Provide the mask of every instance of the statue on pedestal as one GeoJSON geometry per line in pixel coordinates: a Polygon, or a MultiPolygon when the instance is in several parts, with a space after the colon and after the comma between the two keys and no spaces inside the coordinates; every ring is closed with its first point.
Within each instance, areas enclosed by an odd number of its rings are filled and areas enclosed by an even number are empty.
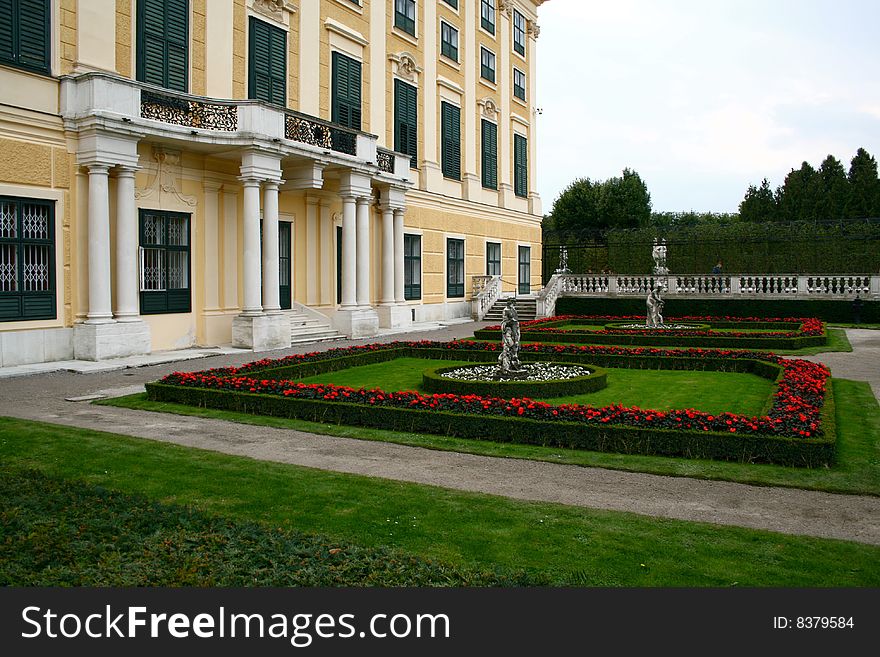
{"type": "Polygon", "coordinates": [[[503,314],[501,325],[502,347],[502,352],[499,358],[495,378],[515,378],[524,372],[518,356],[520,345],[520,326],[514,298],[508,298],[503,314]]]}
{"type": "Polygon", "coordinates": [[[653,273],[656,275],[668,275],[669,271],[666,265],[666,257],[667,253],[666,240],[655,238],[654,241],[652,251],[652,256],[654,263],[653,273]]]}
{"type": "Polygon", "coordinates": [[[664,322],[662,313],[664,302],[661,297],[662,285],[658,283],[650,290],[646,301],[647,309],[646,328],[656,328],[662,326],[664,322]]]}

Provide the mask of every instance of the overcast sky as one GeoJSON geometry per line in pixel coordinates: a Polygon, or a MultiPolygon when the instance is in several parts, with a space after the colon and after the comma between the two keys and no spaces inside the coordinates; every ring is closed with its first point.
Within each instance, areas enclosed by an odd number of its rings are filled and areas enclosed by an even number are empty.
{"type": "Polygon", "coordinates": [[[880,159],[880,0],[549,0],[539,10],[537,105],[544,113],[538,117],[539,189],[547,214],[560,191],[575,177],[603,179],[620,174],[624,166],[636,170],[648,185],[655,211],[736,212],[748,185],[767,177],[774,188],[805,159],[817,167],[830,152],[846,167],[860,145],[880,159]]]}

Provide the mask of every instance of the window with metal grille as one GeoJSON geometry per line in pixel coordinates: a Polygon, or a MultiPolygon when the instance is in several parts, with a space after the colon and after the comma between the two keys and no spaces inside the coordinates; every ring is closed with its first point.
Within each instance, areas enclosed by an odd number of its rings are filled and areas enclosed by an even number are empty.
{"type": "Polygon", "coordinates": [[[0,0],[0,63],[14,66],[45,74],[50,74],[50,18],[51,14],[49,0],[0,0]]]}
{"type": "Polygon", "coordinates": [[[447,238],[447,297],[464,297],[464,239],[459,239],[447,238]]]}
{"type": "Polygon", "coordinates": [[[441,166],[444,177],[461,180],[461,141],[460,108],[445,101],[441,101],[441,166]]]}
{"type": "Polygon", "coordinates": [[[514,96],[522,100],[526,100],[526,78],[525,73],[515,67],[513,70],[513,88],[514,96]]]}
{"type": "Polygon", "coordinates": [[[188,92],[188,74],[189,0],[138,0],[137,11],[137,79],[173,90],[184,92],[188,92]]]}
{"type": "Polygon", "coordinates": [[[516,196],[525,197],[528,195],[528,155],[527,138],[518,134],[514,134],[514,192],[516,196]]]}
{"type": "Polygon", "coordinates": [[[459,34],[457,29],[445,22],[441,20],[441,55],[442,55],[456,62],[458,61],[458,52],[459,34]]]}
{"type": "Polygon", "coordinates": [[[55,283],[54,203],[50,201],[13,197],[0,197],[0,321],[51,319],[56,318],[55,283]]]}
{"type": "Polygon", "coordinates": [[[331,120],[341,126],[357,130],[361,130],[361,62],[335,51],[332,54],[332,79],[331,120]]]}
{"type": "Polygon", "coordinates": [[[482,123],[482,142],[481,146],[482,152],[482,185],[484,188],[497,189],[497,125],[483,118],[482,123]]]}
{"type": "Polygon", "coordinates": [[[526,48],[526,24],[525,17],[518,11],[514,8],[513,13],[513,46],[515,51],[521,55],[525,56],[526,48]]]}
{"type": "Polygon", "coordinates": [[[481,46],[481,77],[493,83],[495,82],[495,54],[484,47],[481,46]]]}
{"type": "Polygon", "coordinates": [[[481,0],[481,27],[492,34],[495,34],[495,4],[494,0],[481,0]]]}
{"type": "Polygon", "coordinates": [[[394,127],[395,151],[412,156],[410,167],[417,168],[418,135],[417,108],[417,89],[413,86],[395,78],[394,92],[395,104],[395,122],[394,127]]]}
{"type": "Polygon", "coordinates": [[[287,105],[286,92],[286,65],[287,35],[285,31],[255,18],[250,17],[248,97],[283,106],[287,105]]]}
{"type": "Polygon", "coordinates": [[[404,234],[404,300],[416,300],[421,298],[421,236],[413,234],[404,234]]]}
{"type": "Polygon", "coordinates": [[[394,25],[399,28],[412,35],[415,35],[416,4],[415,0],[395,0],[395,20],[394,25]]]}
{"type": "Polygon", "coordinates": [[[182,313],[191,311],[190,260],[190,214],[140,209],[139,214],[140,260],[140,298],[142,314],[182,313]]]}
{"type": "Polygon", "coordinates": [[[501,244],[494,242],[486,242],[486,275],[491,276],[501,276],[501,244]]]}

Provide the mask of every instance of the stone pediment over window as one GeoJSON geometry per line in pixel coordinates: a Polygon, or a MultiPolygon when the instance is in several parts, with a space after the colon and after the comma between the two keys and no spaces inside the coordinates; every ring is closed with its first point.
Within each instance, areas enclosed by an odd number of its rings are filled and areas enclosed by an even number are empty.
{"type": "Polygon", "coordinates": [[[296,12],[297,8],[294,4],[286,0],[251,0],[251,7],[254,12],[282,23],[287,23],[287,14],[296,12]]]}
{"type": "Polygon", "coordinates": [[[393,74],[401,79],[411,81],[418,85],[419,76],[423,69],[418,66],[413,56],[407,52],[400,52],[402,53],[389,55],[389,60],[392,60],[393,70],[393,74]]]}
{"type": "Polygon", "coordinates": [[[482,115],[486,117],[486,118],[495,119],[498,113],[498,107],[496,102],[491,98],[485,98],[478,101],[478,105],[481,107],[482,115]]]}

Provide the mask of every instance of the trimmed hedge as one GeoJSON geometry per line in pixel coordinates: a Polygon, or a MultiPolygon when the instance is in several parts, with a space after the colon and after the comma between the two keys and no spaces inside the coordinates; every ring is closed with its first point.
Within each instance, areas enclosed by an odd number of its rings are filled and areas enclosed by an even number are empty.
{"type": "Polygon", "coordinates": [[[472,399],[466,396],[429,395],[419,407],[416,393],[369,392],[312,383],[304,388],[320,388],[319,396],[286,396],[304,385],[284,380],[262,378],[271,372],[301,376],[406,356],[413,357],[495,362],[498,354],[488,344],[460,343],[399,343],[348,348],[197,373],[175,373],[165,378],[176,382],[147,384],[148,398],[248,413],[413,432],[420,432],[479,439],[636,454],[651,454],[812,467],[829,465],[833,462],[836,438],[830,386],[821,384],[825,402],[814,420],[805,419],[811,393],[805,399],[788,398],[781,408],[776,402],[779,394],[790,395],[799,375],[797,367],[789,383],[784,368],[761,355],[744,352],[706,352],[696,349],[680,352],[524,344],[519,355],[524,362],[548,361],[641,369],[704,370],[747,372],[777,381],[781,392],[768,400],[764,416],[752,418],[723,414],[717,418],[689,410],[659,414],[684,419],[683,429],[656,427],[657,412],[613,406],[595,410],[588,407],[551,406],[526,399],[472,398],[475,413],[459,410],[469,405],[446,401],[472,399]],[[783,421],[799,436],[747,431],[749,423],[770,426],[783,421]],[[557,407],[561,416],[565,408],[582,409],[595,419],[590,422],[555,418],[557,407]],[[605,422],[622,413],[634,417],[635,423],[605,422]],[[383,404],[383,397],[405,398],[404,403],[383,404]],[[821,438],[797,428],[821,428],[821,438]],[[738,425],[745,430],[733,436],[725,432],[725,423],[733,433],[738,425]],[[195,382],[207,376],[208,386],[201,387],[195,382]],[[270,365],[287,362],[291,364],[276,368],[270,365]],[[699,424],[689,430],[691,419],[699,424]]]}
{"type": "MultiPolygon", "coordinates": [[[[832,422],[824,424],[825,436],[821,438],[793,438],[777,436],[739,434],[735,439],[721,432],[677,431],[615,425],[597,425],[485,415],[467,415],[441,411],[428,412],[406,408],[376,407],[344,402],[332,402],[202,388],[191,388],[149,382],[146,386],[149,399],[258,415],[300,419],[323,423],[334,423],[416,433],[426,433],[473,439],[630,454],[673,456],[755,463],[773,463],[798,467],[819,467],[830,465],[834,459],[835,435],[832,422]]],[[[830,385],[826,397],[826,412],[830,407],[830,385]]]]}
{"type": "MultiPolygon", "coordinates": [[[[589,375],[559,380],[535,381],[474,381],[441,377],[442,373],[459,367],[437,367],[428,369],[423,372],[423,387],[426,391],[434,393],[449,393],[459,395],[474,395],[486,397],[514,398],[512,397],[548,398],[590,393],[607,387],[607,371],[592,365],[578,363],[591,371],[589,375]]],[[[549,363],[553,365],[566,365],[563,363],[549,363]]]]}
{"type": "MultiPolygon", "coordinates": [[[[816,317],[826,322],[851,323],[853,319],[851,301],[819,299],[799,300],[723,299],[691,299],[665,298],[664,314],[670,316],[689,316],[778,317],[816,317]]],[[[628,298],[612,297],[606,298],[562,297],[557,300],[555,313],[559,315],[644,315],[646,301],[642,298],[628,298]]],[[[880,323],[880,301],[864,299],[860,319],[864,323],[880,323]]]]}

